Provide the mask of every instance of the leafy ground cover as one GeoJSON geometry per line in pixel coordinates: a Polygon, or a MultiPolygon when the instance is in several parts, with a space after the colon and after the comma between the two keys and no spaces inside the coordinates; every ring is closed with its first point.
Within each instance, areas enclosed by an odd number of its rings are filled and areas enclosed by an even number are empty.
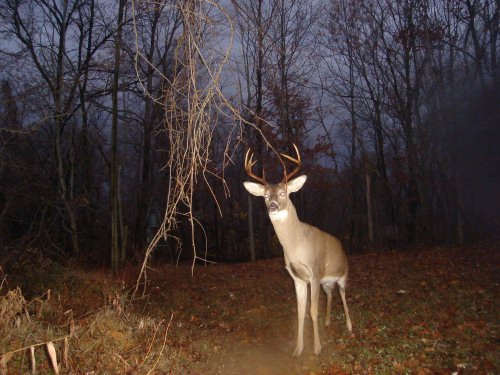
{"type": "MultiPolygon", "coordinates": [[[[0,362],[5,373],[31,373],[29,348],[33,348],[38,373],[52,373],[53,369],[45,353],[47,343],[52,342],[58,354],[59,373],[104,374],[345,374],[495,374],[500,373],[499,296],[499,268],[500,246],[491,244],[458,248],[421,248],[350,256],[350,274],[347,296],[354,328],[352,337],[347,331],[339,296],[335,294],[331,327],[319,324],[323,351],[320,356],[314,356],[310,318],[306,321],[304,354],[297,359],[291,357],[295,342],[296,306],[292,280],[284,269],[282,258],[242,264],[198,266],[192,276],[190,265],[152,267],[148,273],[149,282],[145,297],[128,304],[128,298],[135,279],[135,270],[127,269],[117,279],[99,271],[77,272],[46,265],[23,275],[7,275],[2,284],[0,306],[0,362]]],[[[325,296],[321,294],[320,314],[325,314],[325,296]]]]}

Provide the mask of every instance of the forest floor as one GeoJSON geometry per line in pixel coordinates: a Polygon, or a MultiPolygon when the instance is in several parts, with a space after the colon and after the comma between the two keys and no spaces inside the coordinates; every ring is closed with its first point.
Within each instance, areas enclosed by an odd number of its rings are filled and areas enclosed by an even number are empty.
{"type": "Polygon", "coordinates": [[[349,256],[350,270],[347,298],[353,324],[353,336],[347,330],[339,295],[335,291],[331,326],[324,327],[325,295],[320,296],[320,333],[322,352],[319,356],[313,354],[312,326],[310,318],[306,318],[304,352],[300,358],[292,358],[296,329],[296,303],[292,280],[284,268],[283,258],[241,264],[196,266],[192,275],[190,265],[152,267],[148,273],[148,287],[144,298],[127,303],[137,270],[127,269],[118,280],[101,271],[70,271],[50,265],[40,266],[29,274],[7,276],[1,286],[0,311],[0,373],[30,373],[30,350],[32,346],[38,373],[51,373],[52,369],[42,348],[52,342],[58,354],[60,373],[77,374],[310,374],[390,374],[394,373],[437,374],[500,374],[500,245],[491,243],[460,248],[432,247],[349,256]]]}

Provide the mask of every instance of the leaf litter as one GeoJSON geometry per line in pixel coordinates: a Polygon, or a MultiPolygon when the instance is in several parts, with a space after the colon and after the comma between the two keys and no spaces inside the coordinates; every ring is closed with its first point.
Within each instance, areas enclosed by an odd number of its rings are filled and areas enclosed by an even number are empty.
{"type": "Polygon", "coordinates": [[[320,296],[320,331],[322,355],[313,355],[312,323],[306,319],[304,353],[297,359],[291,357],[295,342],[296,322],[296,304],[293,283],[284,267],[282,258],[251,263],[199,266],[191,277],[191,265],[152,265],[146,297],[128,304],[128,293],[134,285],[136,270],[129,269],[116,279],[102,271],[83,272],[67,270],[51,287],[53,296],[50,300],[39,297],[27,302],[19,289],[2,287],[0,298],[1,324],[0,367],[11,373],[29,373],[34,362],[39,373],[54,372],[54,362],[61,358],[58,368],[60,374],[86,373],[135,374],[351,374],[409,373],[422,374],[500,374],[499,329],[499,245],[491,243],[457,248],[426,247],[349,256],[350,268],[347,296],[354,328],[352,337],[347,331],[339,296],[335,292],[331,327],[324,327],[325,295],[320,296]],[[33,344],[44,344],[53,354],[48,357],[33,344]],[[25,353],[14,351],[26,347],[25,353]]]}

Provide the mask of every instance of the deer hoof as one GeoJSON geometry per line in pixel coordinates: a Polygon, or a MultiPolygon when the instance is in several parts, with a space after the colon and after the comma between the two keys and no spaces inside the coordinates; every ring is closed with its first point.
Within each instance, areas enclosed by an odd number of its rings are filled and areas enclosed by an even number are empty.
{"type": "Polygon", "coordinates": [[[321,353],[321,345],[320,345],[316,347],[315,345],[314,354],[316,355],[320,355],[321,353]]]}
{"type": "Polygon", "coordinates": [[[293,357],[299,357],[301,354],[303,350],[303,348],[298,346],[297,346],[293,353],[293,357]]]}
{"type": "Polygon", "coordinates": [[[350,320],[348,320],[346,324],[349,332],[352,334],[352,324],[350,320]]]}

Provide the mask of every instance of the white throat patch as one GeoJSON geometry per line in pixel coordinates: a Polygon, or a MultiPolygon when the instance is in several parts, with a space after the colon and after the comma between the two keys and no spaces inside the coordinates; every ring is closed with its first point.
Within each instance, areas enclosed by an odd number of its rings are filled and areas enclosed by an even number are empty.
{"type": "Polygon", "coordinates": [[[288,216],[288,211],[286,210],[281,210],[273,214],[269,213],[269,216],[271,220],[272,221],[278,221],[286,219],[288,216]]]}

